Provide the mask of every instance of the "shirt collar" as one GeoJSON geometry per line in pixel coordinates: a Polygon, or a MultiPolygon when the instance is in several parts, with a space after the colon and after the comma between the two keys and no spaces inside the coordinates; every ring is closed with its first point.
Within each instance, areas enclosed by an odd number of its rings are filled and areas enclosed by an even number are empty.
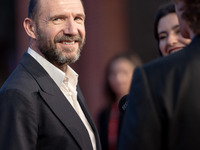
{"type": "MultiPolygon", "coordinates": [[[[58,87],[61,87],[63,80],[64,82],[65,77],[65,73],[48,61],[43,57],[29,47],[27,52],[44,68],[53,80],[54,80],[58,87]]],[[[72,80],[68,82],[70,82],[75,83],[73,84],[77,85],[78,79],[78,74],[69,66],[68,65],[66,76],[69,79],[67,80],[72,80]]]]}

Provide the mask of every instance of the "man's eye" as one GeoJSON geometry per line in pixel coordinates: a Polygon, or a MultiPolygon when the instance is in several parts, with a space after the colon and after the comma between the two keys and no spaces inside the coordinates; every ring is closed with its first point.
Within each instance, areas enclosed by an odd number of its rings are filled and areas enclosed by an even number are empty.
{"type": "Polygon", "coordinates": [[[81,17],[75,17],[74,20],[81,23],[82,22],[84,22],[84,19],[81,17]]]}
{"type": "Polygon", "coordinates": [[[54,17],[53,22],[57,24],[58,23],[62,22],[64,20],[61,18],[55,18],[54,17]]]}
{"type": "Polygon", "coordinates": [[[53,21],[60,21],[62,19],[58,18],[54,18],[53,21]]]}
{"type": "Polygon", "coordinates": [[[79,17],[75,17],[74,20],[83,20],[79,17]]]}

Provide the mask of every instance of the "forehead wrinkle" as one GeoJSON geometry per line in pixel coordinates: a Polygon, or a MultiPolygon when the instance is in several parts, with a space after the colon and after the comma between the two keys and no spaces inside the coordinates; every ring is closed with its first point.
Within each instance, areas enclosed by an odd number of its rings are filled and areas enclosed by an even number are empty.
{"type": "Polygon", "coordinates": [[[66,15],[66,16],[71,15],[82,16],[85,20],[85,14],[83,6],[81,2],[82,1],[76,0],[70,0],[72,1],[66,0],[41,0],[40,2],[40,6],[39,10],[40,20],[39,22],[43,22],[43,23],[47,24],[50,19],[55,16],[66,15]]]}
{"type": "Polygon", "coordinates": [[[51,2],[47,2],[49,1],[47,0],[45,4],[44,5],[43,9],[47,11],[49,11],[49,15],[54,14],[59,15],[60,12],[60,14],[63,13],[76,13],[82,15],[86,16],[85,15],[83,6],[81,2],[76,0],[72,1],[68,2],[70,1],[66,1],[58,0],[56,2],[53,0],[51,2]]]}

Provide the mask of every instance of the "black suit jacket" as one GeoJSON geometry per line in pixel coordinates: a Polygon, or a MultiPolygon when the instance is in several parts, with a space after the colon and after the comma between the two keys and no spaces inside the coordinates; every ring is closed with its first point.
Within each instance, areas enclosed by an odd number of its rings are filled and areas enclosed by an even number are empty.
{"type": "Polygon", "coordinates": [[[119,150],[162,150],[195,150],[200,149],[200,77],[200,36],[196,36],[193,40],[190,45],[189,45],[181,51],[155,61],[135,70],[129,97],[128,99],[129,105],[125,114],[124,122],[121,134],[119,150]]]}
{"type": "MultiPolygon", "coordinates": [[[[23,57],[22,60],[15,70],[1,88],[0,93],[0,149],[3,150],[81,150],[92,150],[92,146],[88,132],[83,123],[73,108],[55,83],[39,63],[34,60],[27,52],[23,57]]],[[[94,132],[96,139],[97,150],[101,149],[98,133],[85,104],[84,99],[79,88],[78,89],[78,100],[84,113],[94,132]]]]}

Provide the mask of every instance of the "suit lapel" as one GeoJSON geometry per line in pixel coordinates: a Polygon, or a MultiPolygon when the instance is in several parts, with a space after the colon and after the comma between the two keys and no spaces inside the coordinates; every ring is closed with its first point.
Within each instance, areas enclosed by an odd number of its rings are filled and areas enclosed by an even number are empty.
{"type": "Polygon", "coordinates": [[[96,128],[96,126],[95,126],[93,121],[92,118],[89,113],[86,105],[83,100],[84,98],[83,97],[79,95],[78,98],[79,103],[88,121],[91,126],[91,127],[93,130],[94,136],[95,134],[96,145],[97,149],[102,149],[99,147],[101,147],[100,143],[100,139],[98,134],[98,130],[96,128]]]}
{"type": "Polygon", "coordinates": [[[32,58],[29,54],[25,54],[21,62],[21,63],[33,77],[37,82],[40,87],[39,93],[45,102],[56,116],[64,125],[67,129],[72,135],[79,145],[84,149],[92,149],[92,147],[89,135],[87,130],[83,123],[71,105],[65,97],[61,91],[55,83],[47,73],[39,64],[39,63],[32,58]]]}
{"type": "Polygon", "coordinates": [[[78,100],[81,107],[88,121],[91,126],[91,127],[93,130],[95,136],[97,149],[101,149],[100,140],[99,136],[98,131],[92,119],[92,117],[91,117],[89,112],[88,111],[87,105],[85,104],[85,100],[83,95],[82,94],[81,90],[80,89],[78,85],[77,89],[78,93],[78,100]]]}
{"type": "MultiPolygon", "coordinates": [[[[50,108],[59,119],[65,126],[73,136],[77,142],[80,146],[81,147],[87,149],[92,149],[92,145],[91,144],[89,135],[84,125],[79,117],[68,101],[64,96],[61,96],[61,94],[55,95],[51,95],[46,93],[42,91],[39,91],[40,95],[42,96],[44,100],[50,108]]],[[[57,92],[59,92],[58,90],[57,92]]]]}

